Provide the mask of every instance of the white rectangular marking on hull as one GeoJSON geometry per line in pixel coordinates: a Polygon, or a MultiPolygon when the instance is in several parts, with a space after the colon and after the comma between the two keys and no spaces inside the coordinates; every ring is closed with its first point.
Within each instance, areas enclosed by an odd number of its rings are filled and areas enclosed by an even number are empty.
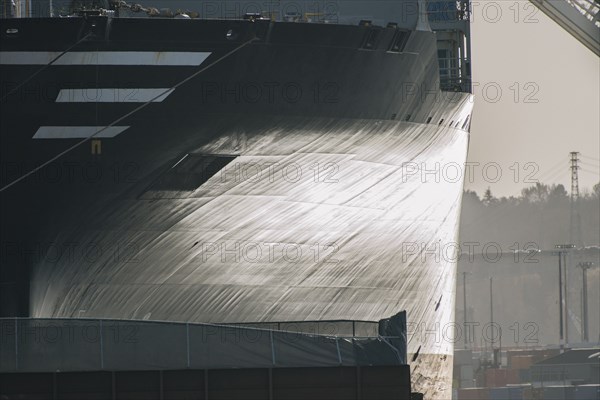
{"type": "MultiPolygon", "coordinates": [[[[132,51],[100,51],[98,52],[70,52],[65,54],[56,60],[53,65],[124,65],[165,66],[197,66],[203,63],[211,53],[209,52],[154,52],[132,51]]],[[[6,51],[0,53],[0,65],[45,65],[49,63],[61,54],[61,52],[14,52],[6,51]]]]}
{"type": "Polygon", "coordinates": [[[42,126],[37,131],[33,137],[33,139],[69,139],[88,138],[93,136],[96,138],[111,138],[116,136],[130,127],[128,126],[114,126],[106,128],[101,126],[42,126]]]}
{"type": "Polygon", "coordinates": [[[167,98],[173,91],[173,89],[163,88],[146,89],[138,88],[78,88],[76,89],[61,89],[56,99],[56,103],[85,103],[89,102],[93,103],[97,102],[104,103],[143,103],[151,101],[156,102],[161,102],[167,98]]]}

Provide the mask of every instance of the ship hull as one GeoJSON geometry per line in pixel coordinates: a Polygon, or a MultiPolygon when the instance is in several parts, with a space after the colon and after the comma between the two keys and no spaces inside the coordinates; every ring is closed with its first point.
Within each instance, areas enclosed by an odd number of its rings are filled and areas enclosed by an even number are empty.
{"type": "Polygon", "coordinates": [[[108,20],[101,19],[39,20],[35,29],[48,24],[47,40],[33,40],[32,21],[10,21],[21,35],[3,41],[0,59],[3,80],[2,127],[2,220],[4,288],[19,301],[3,314],[25,313],[34,317],[87,317],[233,323],[345,319],[376,321],[407,309],[415,389],[432,397],[449,398],[454,331],[453,320],[456,260],[446,250],[456,241],[463,175],[446,177],[447,166],[463,166],[467,154],[471,96],[438,92],[435,38],[431,32],[410,32],[401,51],[389,51],[398,32],[382,28],[373,48],[364,48],[371,28],[241,21],[108,20]],[[221,167],[212,172],[205,166],[215,161],[221,167]],[[437,176],[422,172],[438,169],[437,176]],[[61,55],[73,43],[76,47],[61,55]]]}

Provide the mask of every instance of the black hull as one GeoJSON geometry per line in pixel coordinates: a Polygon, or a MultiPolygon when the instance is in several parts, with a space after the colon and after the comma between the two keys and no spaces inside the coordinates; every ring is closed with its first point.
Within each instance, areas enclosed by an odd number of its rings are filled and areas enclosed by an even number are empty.
{"type": "MultiPolygon", "coordinates": [[[[1,143],[2,281],[2,315],[152,319],[212,322],[256,322],[327,319],[379,320],[406,308],[409,321],[447,324],[453,321],[455,262],[407,260],[397,251],[403,242],[434,243],[455,241],[463,180],[431,187],[412,177],[406,182],[400,176],[403,162],[465,162],[471,104],[468,94],[439,92],[435,36],[432,32],[410,31],[400,51],[388,51],[400,33],[392,28],[237,21],[72,18],[68,19],[2,20],[2,28],[18,29],[18,35],[2,38],[0,64],[2,80],[1,143]],[[216,182],[216,186],[186,188],[178,181],[164,187],[156,184],[186,154],[228,155],[247,163],[277,162],[300,165],[305,175],[298,181],[284,180],[216,182]],[[306,249],[313,243],[334,243],[340,248],[341,264],[331,269],[310,258],[292,266],[280,259],[258,265],[250,262],[198,264],[198,243],[214,240],[296,243],[306,249]],[[56,127],[104,127],[135,110],[116,124],[124,129],[112,137],[90,140],[56,138],[56,127]],[[81,61],[83,54],[162,52],[144,65],[116,65],[121,61],[81,61]],[[10,60],[18,52],[58,54],[81,41],[53,66],[27,65],[10,60]],[[342,172],[339,186],[314,184],[309,171],[315,165],[337,164],[342,172]],[[206,52],[211,54],[197,65],[167,65],[168,54],[206,52]],[[87,89],[124,89],[124,99],[93,101],[79,93],[87,89]],[[184,82],[163,99],[146,104],[133,90],[168,89],[184,82]],[[98,244],[104,249],[100,258],[89,259],[89,243],[98,244]],[[371,49],[364,49],[373,28],[379,32],[371,49]],[[41,164],[45,166],[24,179],[17,179],[41,164]],[[233,30],[234,40],[226,39],[227,31],[233,30]],[[55,162],[43,164],[65,151],[55,162]]],[[[453,344],[424,337],[409,342],[409,352],[421,348],[421,358],[415,362],[422,391],[442,395],[447,391],[453,344]]]]}

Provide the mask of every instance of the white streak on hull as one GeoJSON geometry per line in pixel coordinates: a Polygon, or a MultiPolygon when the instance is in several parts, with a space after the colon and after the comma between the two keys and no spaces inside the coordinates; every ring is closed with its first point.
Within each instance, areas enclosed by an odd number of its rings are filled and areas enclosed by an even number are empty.
{"type": "MultiPolygon", "coordinates": [[[[72,52],[66,53],[56,60],[52,65],[117,65],[124,66],[128,65],[149,66],[197,66],[203,63],[211,53],[209,52],[154,52],[132,51],[101,51],[99,52],[72,52]]],[[[59,56],[61,52],[46,52],[42,51],[34,52],[14,52],[6,51],[0,53],[0,65],[47,65],[59,56]]]]}
{"type": "Polygon", "coordinates": [[[129,128],[128,126],[113,126],[108,128],[100,126],[42,126],[37,131],[33,137],[33,139],[71,139],[88,138],[93,136],[97,138],[113,138],[129,128]]]}

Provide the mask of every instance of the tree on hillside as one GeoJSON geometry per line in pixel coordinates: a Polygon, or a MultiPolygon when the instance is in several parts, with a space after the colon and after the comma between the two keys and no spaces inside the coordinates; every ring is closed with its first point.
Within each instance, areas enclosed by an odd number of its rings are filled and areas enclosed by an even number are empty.
{"type": "Polygon", "coordinates": [[[486,190],[482,199],[482,203],[486,206],[489,206],[496,203],[497,200],[493,195],[489,186],[486,190]]]}
{"type": "MultiPolygon", "coordinates": [[[[570,210],[570,194],[562,184],[547,185],[539,183],[521,190],[521,196],[496,198],[488,186],[480,200],[475,192],[465,191],[462,203],[460,237],[464,241],[495,242],[499,243],[504,247],[512,246],[516,242],[522,244],[532,242],[537,243],[539,248],[548,249],[553,247],[555,243],[565,242],[569,236],[570,210]]],[[[587,245],[600,245],[600,184],[594,185],[594,192],[586,195],[584,190],[579,198],[578,207],[581,218],[581,230],[583,243],[587,245]]]]}
{"type": "Polygon", "coordinates": [[[522,189],[521,193],[521,197],[526,201],[533,203],[541,203],[547,201],[549,194],[549,186],[538,182],[533,186],[522,189]]]}
{"type": "Polygon", "coordinates": [[[548,199],[547,198],[548,203],[554,203],[552,204],[558,203],[565,202],[569,200],[569,195],[566,190],[564,186],[565,185],[559,184],[557,185],[552,185],[549,190],[548,199]]]}
{"type": "Polygon", "coordinates": [[[473,201],[477,203],[478,203],[481,201],[478,195],[475,191],[467,190],[465,190],[463,194],[463,201],[473,201]]]}

